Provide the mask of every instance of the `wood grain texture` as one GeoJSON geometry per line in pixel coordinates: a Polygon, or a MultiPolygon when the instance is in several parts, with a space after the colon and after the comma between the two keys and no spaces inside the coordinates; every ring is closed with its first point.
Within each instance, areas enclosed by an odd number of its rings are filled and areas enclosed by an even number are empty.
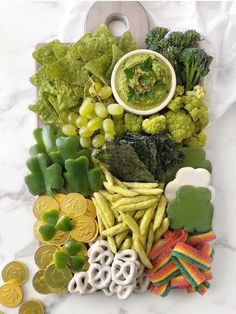
{"type": "Polygon", "coordinates": [[[150,24],[148,15],[146,11],[142,5],[137,1],[97,1],[91,8],[88,13],[85,24],[85,32],[92,32],[96,29],[98,25],[104,23],[108,25],[112,20],[117,19],[123,20],[127,25],[128,30],[130,31],[137,42],[139,48],[145,48],[144,38],[150,29],[150,24]]]}

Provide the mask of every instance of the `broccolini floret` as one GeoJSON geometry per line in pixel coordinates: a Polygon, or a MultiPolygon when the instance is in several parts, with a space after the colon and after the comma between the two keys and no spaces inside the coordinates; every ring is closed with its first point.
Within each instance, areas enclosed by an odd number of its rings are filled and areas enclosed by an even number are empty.
{"type": "Polygon", "coordinates": [[[192,90],[193,89],[195,85],[199,84],[200,80],[208,74],[210,70],[209,67],[213,59],[213,57],[208,55],[204,50],[196,48],[188,48],[183,51],[183,52],[180,59],[182,66],[182,75],[181,80],[183,84],[185,87],[186,91],[192,90]]]}

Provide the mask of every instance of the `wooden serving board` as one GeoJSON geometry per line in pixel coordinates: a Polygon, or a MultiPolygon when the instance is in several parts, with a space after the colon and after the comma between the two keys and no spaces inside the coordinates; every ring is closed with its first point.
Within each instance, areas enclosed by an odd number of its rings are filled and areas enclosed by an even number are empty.
{"type": "Polygon", "coordinates": [[[144,40],[146,35],[150,29],[150,24],[148,15],[146,11],[142,5],[137,1],[96,1],[90,9],[87,15],[85,23],[85,32],[93,32],[100,24],[105,23],[109,27],[110,24],[115,21],[119,21],[123,23],[125,28],[130,31],[137,42],[139,48],[144,48],[145,46],[144,40]]]}

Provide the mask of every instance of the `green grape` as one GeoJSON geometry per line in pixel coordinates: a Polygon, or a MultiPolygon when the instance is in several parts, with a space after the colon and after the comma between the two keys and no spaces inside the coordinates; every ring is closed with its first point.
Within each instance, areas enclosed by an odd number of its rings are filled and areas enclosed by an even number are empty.
{"type": "Polygon", "coordinates": [[[62,126],[62,132],[67,136],[72,136],[76,135],[76,127],[74,125],[68,124],[66,124],[62,126]]]}
{"type": "Polygon", "coordinates": [[[79,110],[80,115],[82,116],[86,116],[90,114],[94,109],[94,105],[92,101],[92,98],[86,97],[83,102],[79,110]]]}
{"type": "Polygon", "coordinates": [[[87,115],[88,120],[90,120],[98,116],[96,114],[93,110],[91,113],[87,115]]]}
{"type": "Polygon", "coordinates": [[[117,104],[111,104],[109,105],[108,105],[107,109],[109,113],[109,114],[114,115],[122,115],[124,111],[124,109],[121,105],[117,104]]]}
{"type": "Polygon", "coordinates": [[[68,123],[74,125],[76,125],[76,121],[78,117],[78,114],[74,112],[70,112],[68,115],[68,123]]]}
{"type": "Polygon", "coordinates": [[[105,133],[105,140],[108,141],[113,140],[115,135],[115,132],[111,133],[105,133]]]}
{"type": "Polygon", "coordinates": [[[84,127],[79,130],[79,135],[82,137],[88,138],[92,136],[94,132],[94,131],[91,130],[86,127],[84,127]]]}
{"type": "Polygon", "coordinates": [[[96,118],[92,118],[89,122],[88,121],[87,128],[90,130],[94,131],[99,129],[103,126],[102,125],[103,120],[101,118],[97,117],[94,117],[96,118]]]}
{"type": "Polygon", "coordinates": [[[102,146],[104,144],[105,140],[104,135],[100,134],[97,134],[97,135],[93,137],[92,142],[92,146],[96,148],[98,148],[102,146]]]}
{"type": "Polygon", "coordinates": [[[76,120],[76,126],[79,128],[85,127],[87,126],[88,120],[87,118],[83,116],[79,116],[76,120]]]}
{"type": "Polygon", "coordinates": [[[103,118],[103,119],[107,117],[108,113],[106,106],[102,103],[100,102],[96,102],[95,105],[95,112],[98,117],[103,118]]]}
{"type": "Polygon", "coordinates": [[[110,86],[106,86],[102,87],[102,88],[98,95],[102,100],[109,98],[112,94],[112,90],[110,86]]]}
{"type": "Polygon", "coordinates": [[[102,86],[99,82],[96,82],[92,83],[92,84],[89,89],[89,94],[92,96],[97,96],[100,91],[101,91],[102,87],[102,86]]]}
{"type": "Polygon", "coordinates": [[[105,119],[103,122],[103,129],[105,133],[113,133],[114,131],[114,121],[113,123],[112,119],[108,118],[109,119],[105,119]]]}
{"type": "Polygon", "coordinates": [[[80,137],[80,145],[84,148],[89,148],[91,145],[91,138],[89,137],[85,138],[87,137],[80,137]]]}

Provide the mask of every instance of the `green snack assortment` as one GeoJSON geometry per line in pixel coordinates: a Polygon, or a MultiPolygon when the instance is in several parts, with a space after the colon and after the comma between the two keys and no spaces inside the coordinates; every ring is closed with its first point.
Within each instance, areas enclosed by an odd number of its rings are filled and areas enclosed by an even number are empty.
{"type": "Polygon", "coordinates": [[[170,227],[175,230],[183,228],[188,232],[206,232],[212,229],[213,206],[211,202],[211,192],[207,188],[199,187],[187,186],[187,185],[179,188],[176,194],[176,199],[168,204],[167,213],[170,223],[170,227]]]}
{"type": "MultiPolygon", "coordinates": [[[[182,32],[171,32],[165,27],[155,27],[147,36],[146,41],[147,47],[162,54],[172,63],[178,82],[174,96],[165,108],[150,116],[140,116],[127,111],[114,100],[110,81],[113,69],[119,60],[128,52],[137,49],[137,45],[130,32],[126,32],[118,39],[113,36],[106,25],[101,25],[92,33],[87,33],[74,44],[62,44],[57,39],[36,49],[33,56],[40,66],[30,80],[38,89],[36,102],[28,107],[44,122],[43,127],[35,129],[33,133],[35,143],[29,150],[30,157],[27,162],[29,172],[24,181],[33,195],[40,195],[34,206],[34,214],[38,220],[35,224],[34,231],[35,237],[44,245],[39,249],[35,259],[41,270],[34,280],[35,290],[44,293],[67,293],[72,274],[90,269],[87,251],[89,245],[99,236],[106,237],[111,251],[120,254],[126,249],[135,250],[138,254],[140,263],[148,269],[148,275],[169,276],[169,271],[177,266],[165,258],[172,243],[192,241],[192,246],[200,252],[209,256],[213,253],[205,241],[210,235],[212,228],[213,206],[211,202],[211,193],[208,188],[184,185],[177,190],[175,199],[169,203],[165,195],[165,184],[173,179],[179,169],[184,167],[203,168],[211,172],[212,168],[204,150],[207,138],[203,130],[208,125],[208,109],[204,99],[205,93],[204,87],[199,84],[209,71],[212,57],[198,47],[201,37],[199,33],[193,30],[182,32]],[[153,251],[161,255],[152,260],[153,251]]],[[[171,85],[170,71],[162,60],[144,52],[139,57],[131,56],[120,67],[116,84],[125,95],[122,99],[129,103],[131,107],[148,109],[158,106],[168,95],[171,85]]],[[[170,289],[171,281],[165,287],[157,280],[151,290],[160,295],[165,295],[165,289],[170,289]]],[[[135,278],[141,290],[144,284],[143,277],[135,278]]],[[[213,275],[203,273],[207,280],[213,275]]]]}

